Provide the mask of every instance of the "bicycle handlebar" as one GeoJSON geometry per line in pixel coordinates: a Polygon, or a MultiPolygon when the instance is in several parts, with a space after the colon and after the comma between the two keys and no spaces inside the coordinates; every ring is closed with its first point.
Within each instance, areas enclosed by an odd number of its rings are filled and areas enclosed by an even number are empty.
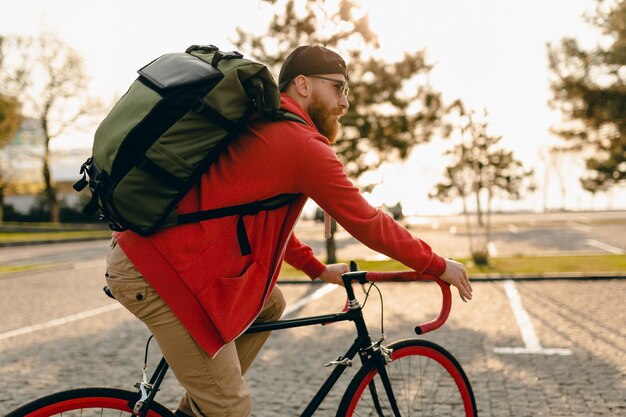
{"type": "Polygon", "coordinates": [[[343,274],[344,285],[348,294],[349,298],[355,298],[351,287],[351,283],[356,281],[362,284],[369,282],[401,282],[424,281],[435,281],[439,286],[442,293],[442,305],[439,314],[435,319],[419,325],[415,326],[415,332],[419,335],[435,330],[442,326],[446,321],[450,313],[452,301],[450,285],[437,277],[432,275],[424,274],[413,271],[381,272],[354,271],[343,274]]]}

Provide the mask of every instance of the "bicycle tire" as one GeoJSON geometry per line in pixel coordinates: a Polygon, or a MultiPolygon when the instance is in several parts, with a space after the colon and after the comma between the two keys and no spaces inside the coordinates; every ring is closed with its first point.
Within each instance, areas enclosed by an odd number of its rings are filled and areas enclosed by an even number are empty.
{"type": "MultiPolygon", "coordinates": [[[[385,366],[402,416],[454,416],[477,417],[475,398],[469,380],[457,360],[447,351],[437,344],[427,341],[415,339],[409,339],[396,342],[386,347],[393,349],[390,362],[385,366]]],[[[394,415],[378,372],[374,365],[362,367],[353,378],[345,392],[338,409],[337,417],[388,416],[394,415]],[[370,386],[371,382],[374,387],[374,392],[370,386]],[[374,397],[378,398],[377,405],[374,397]]]]}
{"type": "MultiPolygon", "coordinates": [[[[6,417],[51,417],[55,416],[72,417],[79,416],[83,417],[100,416],[104,417],[111,416],[131,416],[134,404],[140,397],[139,393],[113,388],[93,387],[87,388],[75,389],[56,393],[37,399],[9,413],[6,417]]],[[[175,415],[162,405],[153,401],[146,417],[175,417],[175,415]]]]}

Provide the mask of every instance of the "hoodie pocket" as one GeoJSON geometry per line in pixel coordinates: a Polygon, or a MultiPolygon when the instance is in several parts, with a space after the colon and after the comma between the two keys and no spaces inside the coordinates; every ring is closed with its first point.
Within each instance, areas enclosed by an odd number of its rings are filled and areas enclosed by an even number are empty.
{"type": "Polygon", "coordinates": [[[229,342],[242,333],[245,329],[256,317],[262,309],[264,291],[268,277],[268,268],[257,262],[253,262],[241,275],[234,277],[209,277],[205,290],[198,295],[199,300],[210,317],[224,341],[229,342]]]}

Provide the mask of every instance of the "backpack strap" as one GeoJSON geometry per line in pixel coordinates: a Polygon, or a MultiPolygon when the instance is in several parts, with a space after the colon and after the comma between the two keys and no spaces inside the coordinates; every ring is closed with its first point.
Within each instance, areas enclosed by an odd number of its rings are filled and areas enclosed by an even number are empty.
{"type": "Polygon", "coordinates": [[[238,205],[189,213],[179,215],[177,219],[177,224],[179,225],[198,222],[206,220],[235,215],[239,215],[237,226],[237,231],[239,244],[242,256],[251,255],[251,246],[245,228],[245,224],[243,220],[243,216],[257,214],[262,211],[273,210],[287,205],[301,194],[282,194],[264,200],[238,205]]]}
{"type": "Polygon", "coordinates": [[[307,125],[308,124],[303,118],[296,114],[281,108],[273,110],[269,116],[272,120],[276,121],[283,120],[292,121],[307,125]]]}
{"type": "MultiPolygon", "coordinates": [[[[299,196],[299,194],[282,194],[264,200],[238,205],[177,215],[177,225],[192,223],[229,216],[238,215],[237,232],[240,249],[242,256],[251,255],[251,248],[243,219],[244,215],[253,215],[257,214],[261,211],[272,210],[285,206],[299,196]]],[[[234,123],[224,117],[213,109],[205,105],[201,102],[202,105],[193,110],[229,131],[229,135],[232,139],[240,130],[254,111],[254,106],[250,107],[243,118],[239,122],[234,123]]],[[[296,122],[307,125],[309,124],[302,118],[296,114],[282,109],[277,109],[267,114],[273,121],[284,120],[296,122]]]]}

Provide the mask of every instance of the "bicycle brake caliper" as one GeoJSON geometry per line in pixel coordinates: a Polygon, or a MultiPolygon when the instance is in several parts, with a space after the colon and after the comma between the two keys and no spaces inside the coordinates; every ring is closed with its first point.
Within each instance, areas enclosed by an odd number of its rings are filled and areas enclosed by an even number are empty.
{"type": "Polygon", "coordinates": [[[392,360],[391,355],[393,351],[394,350],[381,345],[380,348],[382,354],[386,363],[388,364],[388,363],[392,362],[392,360]]]}
{"type": "Polygon", "coordinates": [[[145,402],[148,397],[148,393],[152,386],[148,383],[146,371],[146,365],[142,369],[142,382],[135,384],[135,387],[140,389],[141,395],[140,399],[136,402],[133,408],[133,412],[138,415],[139,415],[143,406],[145,402]]]}
{"type": "Polygon", "coordinates": [[[379,341],[372,343],[372,345],[365,350],[368,358],[372,355],[373,352],[379,351],[382,356],[387,364],[392,362],[391,353],[392,355],[393,350],[382,345],[385,339],[384,334],[379,341]]]}

